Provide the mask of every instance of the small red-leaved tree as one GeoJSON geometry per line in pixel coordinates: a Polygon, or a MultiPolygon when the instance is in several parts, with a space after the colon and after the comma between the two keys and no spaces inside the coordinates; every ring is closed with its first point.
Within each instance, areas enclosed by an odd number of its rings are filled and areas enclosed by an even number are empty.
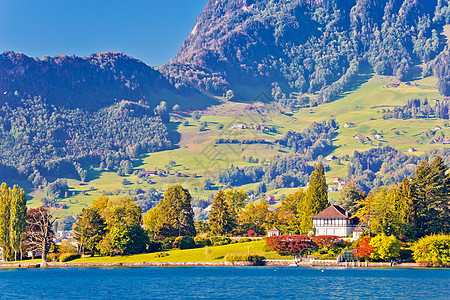
{"type": "Polygon", "coordinates": [[[320,249],[321,248],[325,247],[332,248],[337,248],[336,243],[342,240],[341,239],[339,236],[329,235],[321,235],[319,236],[314,236],[312,239],[312,241],[316,243],[320,249]]]}
{"type": "Polygon", "coordinates": [[[267,246],[278,253],[282,255],[291,255],[295,257],[299,256],[304,249],[313,248],[317,248],[317,244],[312,241],[311,238],[305,235],[282,235],[278,236],[266,237],[266,242],[267,246]]]}
{"type": "Polygon", "coordinates": [[[354,256],[358,258],[364,258],[365,260],[369,260],[368,259],[374,251],[374,248],[370,243],[371,238],[369,237],[364,237],[358,242],[358,246],[354,248],[354,256]]]}

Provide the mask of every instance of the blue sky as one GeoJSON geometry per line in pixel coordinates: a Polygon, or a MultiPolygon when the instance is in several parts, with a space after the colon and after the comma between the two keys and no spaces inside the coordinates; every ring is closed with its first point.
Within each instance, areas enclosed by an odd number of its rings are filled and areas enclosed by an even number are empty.
{"type": "Polygon", "coordinates": [[[0,52],[11,50],[23,53],[33,57],[52,56],[62,54],[85,56],[102,51],[119,51],[143,61],[152,66],[157,66],[170,61],[176,54],[183,41],[189,34],[195,23],[196,19],[206,4],[207,0],[111,0],[107,1],[103,0],[0,0],[0,52]]]}

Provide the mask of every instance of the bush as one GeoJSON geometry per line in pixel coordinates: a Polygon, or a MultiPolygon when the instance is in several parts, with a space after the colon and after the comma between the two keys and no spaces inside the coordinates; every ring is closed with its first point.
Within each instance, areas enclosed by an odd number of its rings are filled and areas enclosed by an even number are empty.
{"type": "Polygon", "coordinates": [[[72,244],[69,240],[63,240],[60,245],[59,248],[59,252],[64,253],[72,253],[76,251],[77,251],[77,247],[72,244]]]}
{"type": "Polygon", "coordinates": [[[439,234],[423,237],[418,241],[411,247],[414,252],[413,255],[414,259],[417,263],[422,264],[431,265],[436,267],[449,266],[450,264],[450,235],[439,234]]]}
{"type": "Polygon", "coordinates": [[[183,236],[178,242],[178,248],[182,250],[185,249],[190,249],[195,248],[196,245],[194,240],[191,236],[187,235],[185,236],[183,236]]]}
{"type": "Polygon", "coordinates": [[[218,236],[214,237],[210,237],[212,245],[217,246],[225,245],[230,244],[232,240],[230,238],[226,237],[220,237],[218,236]]]}
{"type": "Polygon", "coordinates": [[[152,252],[156,252],[161,250],[162,246],[162,242],[160,241],[150,240],[147,246],[147,251],[151,253],[152,252]]]}
{"type": "Polygon", "coordinates": [[[160,258],[164,257],[169,256],[169,253],[163,252],[159,253],[158,252],[155,256],[156,258],[160,258]]]}
{"type": "Polygon", "coordinates": [[[247,254],[231,253],[233,254],[228,254],[225,256],[225,260],[232,263],[237,262],[246,262],[261,263],[265,258],[264,256],[256,254],[247,254]]]}
{"type": "Polygon", "coordinates": [[[162,242],[162,249],[166,250],[171,249],[173,248],[173,244],[175,240],[175,237],[169,237],[165,238],[162,242]]]}
{"type": "Polygon", "coordinates": [[[243,238],[239,240],[239,243],[251,242],[252,240],[248,238],[243,238]]]}
{"type": "Polygon", "coordinates": [[[199,236],[198,236],[194,238],[195,244],[199,247],[209,246],[212,245],[211,240],[208,238],[203,237],[199,236]]]}
{"type": "Polygon", "coordinates": [[[81,254],[77,253],[65,253],[60,255],[59,260],[61,262],[65,262],[80,258],[81,258],[81,254]]]}
{"type": "Polygon", "coordinates": [[[48,254],[47,257],[47,261],[58,261],[61,254],[57,253],[50,253],[52,254],[48,254]]]}

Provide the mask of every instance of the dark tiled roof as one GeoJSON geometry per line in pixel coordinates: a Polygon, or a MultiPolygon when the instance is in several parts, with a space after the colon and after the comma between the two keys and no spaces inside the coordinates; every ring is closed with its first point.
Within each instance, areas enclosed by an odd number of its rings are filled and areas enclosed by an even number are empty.
{"type": "Polygon", "coordinates": [[[335,205],[331,205],[321,212],[313,216],[310,217],[313,218],[343,218],[347,219],[351,217],[352,216],[345,211],[347,210],[345,210],[339,206],[335,205]]]}

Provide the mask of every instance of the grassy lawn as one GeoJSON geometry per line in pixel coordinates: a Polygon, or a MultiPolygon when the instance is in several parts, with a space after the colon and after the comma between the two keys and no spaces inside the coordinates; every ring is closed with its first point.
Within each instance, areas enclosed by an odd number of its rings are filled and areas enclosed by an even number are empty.
{"type": "Polygon", "coordinates": [[[225,256],[230,253],[240,253],[244,254],[248,253],[255,254],[259,254],[264,256],[268,259],[293,259],[289,256],[281,256],[272,251],[268,252],[265,251],[265,241],[252,241],[254,242],[239,243],[220,246],[215,246],[184,250],[175,249],[165,252],[169,254],[168,256],[158,258],[156,253],[131,255],[127,256],[101,257],[86,257],[71,261],[75,263],[122,263],[145,262],[216,262],[225,261],[225,256]]]}

